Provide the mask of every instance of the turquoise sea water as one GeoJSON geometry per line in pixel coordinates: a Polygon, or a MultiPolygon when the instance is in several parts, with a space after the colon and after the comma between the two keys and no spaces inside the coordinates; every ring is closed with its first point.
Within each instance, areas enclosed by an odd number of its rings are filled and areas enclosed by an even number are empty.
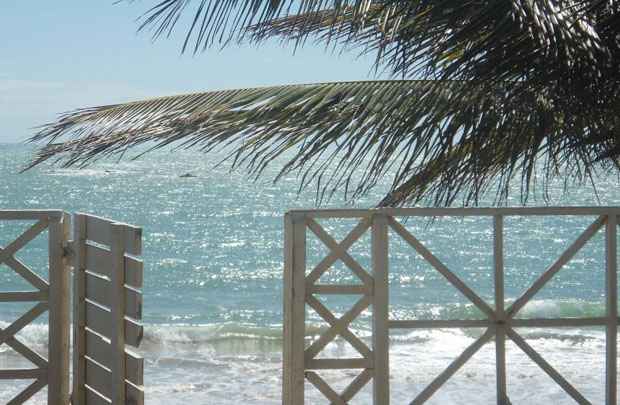
{"type": "MultiPolygon", "coordinates": [[[[215,157],[189,151],[157,152],[136,161],[106,161],[83,170],[42,167],[24,174],[17,174],[32,150],[24,145],[2,145],[0,149],[0,208],[5,209],[59,208],[71,212],[82,211],[143,226],[145,270],[144,302],[147,403],[250,404],[275,404],[280,402],[283,214],[291,208],[313,208],[315,195],[312,190],[297,195],[297,180],[291,175],[275,185],[270,182],[276,168],[255,184],[242,173],[229,173],[226,167],[214,167],[215,157]],[[198,177],[179,178],[187,172],[198,177]]],[[[467,302],[401,240],[393,235],[390,253],[390,309],[392,319],[474,318],[478,315],[467,302]]],[[[507,299],[516,299],[595,218],[545,218],[508,218],[505,223],[507,299]]],[[[409,220],[404,225],[484,298],[492,300],[492,225],[489,219],[449,218],[433,221],[409,220]]],[[[478,335],[479,331],[441,331],[395,331],[391,337],[392,403],[407,403],[478,335]]],[[[551,317],[597,316],[604,313],[604,235],[598,234],[524,310],[524,316],[551,317]]],[[[523,335],[596,404],[603,399],[604,342],[602,331],[595,329],[523,330],[523,335]]],[[[439,404],[494,403],[494,348],[489,344],[429,402],[439,404]]],[[[569,398],[515,348],[509,345],[509,386],[513,402],[553,400],[557,403],[571,403],[569,398]]],[[[563,196],[561,183],[550,191],[554,205],[620,205],[620,193],[617,178],[605,178],[598,182],[598,198],[589,186],[563,196]]],[[[38,241],[17,256],[38,270],[44,266],[44,241],[38,241]]],[[[44,351],[46,330],[42,322],[21,332],[22,339],[44,351]]],[[[369,264],[368,234],[352,247],[351,254],[363,267],[369,264]]],[[[0,268],[0,291],[21,289],[24,285],[4,267],[0,268]]],[[[322,225],[339,239],[356,224],[350,221],[322,221],[322,225]]],[[[316,264],[328,251],[309,235],[308,265],[316,264]]],[[[355,278],[339,263],[325,277],[331,281],[350,282],[355,278]]],[[[352,298],[328,299],[326,305],[341,315],[353,304],[352,298]]],[[[0,368],[21,366],[19,358],[0,346],[0,368]]],[[[0,328],[18,316],[20,307],[0,306],[0,328]]],[[[351,356],[351,349],[341,341],[328,346],[326,355],[351,356]]],[[[5,245],[24,225],[2,225],[0,240],[5,245]]],[[[368,336],[369,311],[352,325],[359,335],[368,336]]],[[[387,182],[371,195],[354,206],[370,208],[379,198],[387,182]]],[[[316,314],[309,312],[310,336],[326,327],[316,314]]],[[[0,403],[8,399],[19,387],[0,385],[0,403]]],[[[350,373],[327,375],[340,387],[354,376],[350,373]]],[[[321,395],[308,385],[309,403],[325,403],[321,395]]],[[[369,391],[364,390],[358,403],[369,403],[369,391]]],[[[327,206],[342,205],[337,195],[327,206]]],[[[529,204],[544,204],[540,199],[529,204]]]]}

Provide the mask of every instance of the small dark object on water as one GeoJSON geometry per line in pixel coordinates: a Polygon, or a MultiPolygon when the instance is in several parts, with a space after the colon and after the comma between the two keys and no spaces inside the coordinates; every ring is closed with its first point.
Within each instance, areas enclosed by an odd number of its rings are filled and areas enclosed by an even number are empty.
{"type": "Polygon", "coordinates": [[[197,177],[197,176],[190,173],[187,173],[182,175],[178,176],[181,178],[193,178],[197,177]]]}

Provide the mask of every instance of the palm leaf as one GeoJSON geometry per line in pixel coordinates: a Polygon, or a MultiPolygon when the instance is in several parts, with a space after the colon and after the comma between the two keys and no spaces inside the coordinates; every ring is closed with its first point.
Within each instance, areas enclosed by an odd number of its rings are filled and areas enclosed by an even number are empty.
{"type": "Polygon", "coordinates": [[[554,1],[533,2],[529,1],[462,1],[452,5],[448,1],[405,1],[377,2],[368,6],[363,14],[354,6],[347,6],[291,15],[262,22],[249,28],[251,41],[261,41],[274,37],[300,45],[310,36],[321,42],[339,42],[349,49],[363,48],[365,52],[376,51],[380,61],[391,68],[393,73],[408,76],[441,73],[443,79],[493,79],[498,80],[521,79],[544,67],[548,77],[552,77],[568,67],[579,63],[586,64],[596,73],[602,64],[609,63],[609,46],[599,34],[612,12],[599,12],[600,7],[585,1],[566,2],[557,6],[554,1]]]}
{"type": "Polygon", "coordinates": [[[314,0],[300,2],[295,0],[162,0],[147,11],[142,18],[141,30],[151,30],[154,38],[171,35],[177,24],[185,14],[189,15],[189,25],[183,47],[184,51],[194,42],[193,48],[195,53],[214,44],[226,42],[235,37],[241,36],[248,27],[290,14],[303,14],[330,8],[337,15],[349,8],[355,9],[357,15],[363,15],[369,7],[375,4],[383,4],[385,1],[361,0],[338,0],[334,1],[314,0]]]}
{"type": "MultiPolygon", "coordinates": [[[[587,0],[491,0],[487,1],[467,0],[452,2],[441,0],[308,0],[301,2],[290,0],[164,0],[154,6],[144,15],[141,29],[152,29],[155,37],[170,35],[186,13],[190,18],[183,51],[193,44],[194,53],[217,43],[226,43],[234,38],[242,39],[263,39],[276,35],[301,43],[309,36],[318,34],[321,40],[337,39],[349,45],[365,42],[394,73],[408,77],[419,77],[423,73],[436,75],[439,68],[443,79],[484,79],[483,74],[497,80],[522,79],[533,71],[547,72],[547,77],[555,77],[578,64],[588,68],[589,74],[601,74],[601,66],[609,63],[610,44],[601,35],[617,18],[617,9],[602,1],[587,0]]],[[[617,42],[613,34],[609,39],[617,42]]],[[[610,29],[617,33],[617,26],[610,29]]]]}
{"type": "Polygon", "coordinates": [[[279,176],[296,171],[301,177],[301,188],[316,185],[322,198],[340,190],[348,198],[356,198],[368,192],[381,179],[389,175],[393,179],[392,192],[383,203],[395,205],[432,198],[435,204],[450,204],[459,194],[472,203],[499,177],[498,192],[504,196],[511,178],[520,173],[525,190],[535,178],[533,168],[541,156],[546,156],[545,179],[564,171],[584,180],[595,167],[609,169],[618,155],[606,156],[618,143],[589,142],[596,133],[594,126],[617,129],[618,120],[600,114],[585,121],[580,115],[576,121],[549,104],[539,91],[530,94],[519,87],[519,93],[513,93],[514,84],[490,85],[484,83],[457,81],[438,82],[408,80],[329,83],[270,87],[200,93],[85,109],[66,114],[56,122],[44,127],[31,140],[50,143],[37,156],[31,167],[52,158],[67,166],[87,164],[98,158],[122,153],[139,144],[148,144],[151,150],[173,144],[179,147],[196,148],[208,152],[218,148],[227,148],[233,168],[244,167],[257,177],[269,165],[286,158],[279,176]]]}

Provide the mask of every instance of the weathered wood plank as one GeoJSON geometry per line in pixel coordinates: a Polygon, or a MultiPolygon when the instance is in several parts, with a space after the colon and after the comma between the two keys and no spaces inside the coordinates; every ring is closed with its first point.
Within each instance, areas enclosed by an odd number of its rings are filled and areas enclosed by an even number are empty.
{"type": "Polygon", "coordinates": [[[455,360],[435,379],[411,402],[411,405],[420,405],[427,401],[446,381],[450,378],[493,336],[494,332],[489,328],[484,334],[473,343],[465,349],[465,351],[455,360]]]}
{"type": "Polygon", "coordinates": [[[35,381],[10,401],[6,405],[21,405],[28,401],[31,397],[42,389],[47,384],[47,380],[43,377],[35,381]]]}
{"type": "Polygon", "coordinates": [[[73,368],[72,401],[75,404],[85,404],[86,399],[85,382],[85,371],[86,367],[85,358],[86,340],[85,342],[86,312],[85,260],[86,252],[86,219],[84,215],[77,213],[74,217],[73,268],[73,368]]]}
{"type": "Polygon", "coordinates": [[[0,370],[0,380],[10,380],[33,379],[38,379],[44,377],[48,374],[46,369],[37,368],[35,369],[4,369],[0,370]]]}
{"type": "MultiPolygon", "coordinates": [[[[335,257],[335,258],[340,260],[366,285],[372,285],[373,279],[362,266],[348,253],[347,248],[343,247],[343,243],[339,243],[330,235],[315,221],[310,219],[307,223],[310,230],[328,247],[335,257]]],[[[323,274],[329,267],[325,267],[325,263],[329,263],[329,261],[325,261],[320,263],[317,267],[318,270],[314,270],[308,278],[309,281],[313,283],[317,280],[316,275],[319,274],[323,274]]],[[[345,238],[348,243],[353,243],[364,233],[360,233],[355,240],[345,238]]],[[[356,227],[353,232],[356,232],[358,228],[356,227]]],[[[332,257],[331,253],[328,257],[332,257]]]]}
{"type": "MultiPolygon", "coordinates": [[[[111,307],[111,284],[110,280],[102,277],[94,273],[86,272],[86,297],[90,300],[109,308],[111,307]]],[[[125,299],[125,316],[139,320],[142,318],[142,295],[140,292],[130,288],[123,288],[125,299]]]]}
{"type": "Polygon", "coordinates": [[[33,307],[19,318],[12,323],[5,329],[0,331],[0,345],[6,342],[10,338],[12,337],[27,325],[31,323],[35,319],[48,309],[48,302],[41,302],[33,307]]]}
{"type": "Polygon", "coordinates": [[[372,286],[360,285],[336,285],[317,284],[313,285],[306,285],[306,296],[315,294],[334,295],[372,295],[373,291],[372,286]]]}
{"type": "Polygon", "coordinates": [[[510,328],[506,328],[506,333],[517,346],[548,375],[568,394],[579,404],[584,405],[591,405],[591,403],[578,391],[558,372],[535,351],[517,332],[510,328]]]}
{"type": "Polygon", "coordinates": [[[48,299],[48,291],[29,291],[27,292],[0,292],[0,302],[24,302],[47,301],[48,299]]]}
{"type": "Polygon", "coordinates": [[[307,298],[307,303],[326,321],[330,324],[330,328],[326,331],[305,350],[305,359],[312,359],[317,355],[331,342],[339,335],[349,342],[361,355],[367,358],[371,356],[371,352],[363,342],[348,329],[349,324],[354,320],[365,310],[371,305],[371,298],[367,296],[362,296],[352,308],[338,320],[322,303],[312,296],[307,298]]]}
{"type": "Polygon", "coordinates": [[[606,222],[606,218],[602,216],[589,226],[561,255],[532,285],[532,286],[515,301],[506,312],[509,318],[514,317],[516,313],[522,309],[537,292],[541,290],[552,277],[562,269],[564,265],[568,263],[577,253],[598,231],[606,222]]]}
{"type": "Polygon", "coordinates": [[[110,286],[110,293],[115,298],[110,300],[111,314],[112,321],[110,337],[112,349],[110,353],[112,379],[111,381],[112,389],[110,398],[112,401],[112,405],[125,405],[126,402],[125,387],[126,366],[125,361],[125,326],[124,319],[126,311],[125,288],[125,271],[124,264],[125,246],[127,227],[117,224],[112,224],[111,231],[111,244],[112,270],[110,286]]]}
{"type": "Polygon", "coordinates": [[[291,215],[304,215],[310,218],[367,218],[375,214],[382,214],[397,217],[442,217],[451,216],[455,217],[472,216],[493,216],[497,215],[508,216],[595,216],[612,214],[617,216],[620,215],[620,208],[593,206],[595,207],[517,207],[495,208],[393,208],[367,209],[334,209],[312,210],[290,210],[291,215]]]}
{"type": "Polygon", "coordinates": [[[286,214],[285,219],[285,253],[284,280],[285,285],[284,298],[284,315],[283,382],[283,405],[304,405],[304,399],[305,370],[304,361],[305,313],[305,297],[306,237],[305,220],[303,216],[286,214]]]}
{"type": "Polygon", "coordinates": [[[595,317],[591,318],[552,318],[546,319],[542,318],[520,319],[513,319],[509,321],[509,325],[513,327],[551,327],[555,328],[568,327],[606,326],[607,322],[607,318],[600,318],[595,317]]]}
{"type": "Polygon", "coordinates": [[[338,245],[336,249],[331,250],[329,254],[319,262],[306,278],[308,284],[315,284],[320,278],[340,257],[343,254],[362,236],[370,226],[370,220],[362,220],[351,231],[338,245]]]}
{"type": "MultiPolygon", "coordinates": [[[[111,368],[112,348],[109,341],[105,339],[101,336],[91,331],[86,331],[86,356],[87,356],[107,368],[111,368]]],[[[144,359],[138,355],[125,349],[126,379],[132,383],[139,386],[144,384],[143,378],[144,366],[144,359]]]]}
{"type": "Polygon", "coordinates": [[[310,359],[306,360],[306,370],[319,370],[321,369],[326,370],[333,369],[331,370],[346,369],[364,369],[373,368],[373,363],[372,359],[356,358],[347,359],[343,358],[337,359],[310,359]]]}
{"type": "Polygon", "coordinates": [[[470,288],[456,275],[452,272],[431,252],[401,224],[397,221],[390,217],[389,222],[390,226],[412,247],[448,281],[491,319],[495,319],[495,313],[492,308],[470,288]]]}
{"type": "Polygon", "coordinates": [[[317,374],[313,372],[307,372],[306,377],[312,384],[316,388],[328,399],[331,401],[332,405],[347,405],[343,399],[317,374]]]}
{"type": "Polygon", "coordinates": [[[41,368],[48,368],[48,361],[40,355],[22,343],[14,337],[10,337],[5,343],[7,345],[12,348],[18,353],[38,367],[41,368]]]}
{"type": "MultiPolygon", "coordinates": [[[[111,320],[111,314],[109,310],[87,300],[86,303],[86,324],[88,328],[101,335],[110,338],[110,332],[112,329],[111,320]]],[[[129,319],[125,319],[125,343],[138,348],[143,336],[143,326],[135,321],[129,319]]]]}
{"type": "MultiPolygon", "coordinates": [[[[87,243],[85,249],[85,268],[92,272],[100,274],[110,278],[111,274],[111,254],[110,250],[95,246],[87,243]]],[[[125,256],[125,284],[133,288],[142,289],[143,281],[143,261],[132,257],[125,256]]]]}
{"type": "Polygon", "coordinates": [[[0,249],[0,263],[5,262],[8,258],[13,256],[15,253],[40,234],[44,230],[48,227],[49,222],[47,218],[45,218],[40,220],[29,228],[5,247],[0,249]]]}
{"type": "MultiPolygon", "coordinates": [[[[505,301],[504,278],[504,221],[502,215],[496,215],[493,220],[493,224],[494,246],[493,250],[494,258],[494,273],[495,309],[498,321],[505,322],[505,301]]],[[[506,349],[505,347],[506,337],[503,324],[496,327],[495,338],[496,366],[496,397],[498,405],[504,405],[508,403],[507,390],[506,355],[506,349]]]]}
{"type": "Polygon", "coordinates": [[[70,314],[70,271],[65,256],[65,243],[69,238],[70,228],[70,216],[63,215],[49,224],[49,241],[48,245],[49,259],[49,318],[48,339],[49,343],[48,352],[48,405],[68,405],[70,391],[69,376],[70,314]]]}
{"type": "Polygon", "coordinates": [[[111,401],[107,398],[103,396],[91,388],[87,386],[85,388],[85,394],[86,402],[84,402],[88,405],[110,405],[111,401]]]}
{"type": "Polygon", "coordinates": [[[7,221],[13,221],[30,220],[51,219],[58,218],[65,213],[61,210],[0,210],[0,220],[7,221]]]}
{"type": "MultiPolygon", "coordinates": [[[[111,225],[117,222],[92,215],[86,215],[86,223],[87,239],[100,244],[110,246],[112,242],[111,225]]],[[[142,228],[131,226],[132,225],[123,224],[125,228],[124,247],[126,252],[132,255],[140,255],[142,251],[142,228]]]]}
{"type": "Polygon", "coordinates": [[[390,329],[429,329],[452,328],[485,328],[490,326],[492,322],[488,320],[456,320],[391,320],[388,322],[390,329]]]}
{"type": "Polygon", "coordinates": [[[49,285],[47,281],[35,273],[23,263],[18,259],[12,256],[8,257],[4,263],[7,265],[28,282],[37,289],[43,291],[48,291],[49,285]]]}
{"type": "Polygon", "coordinates": [[[304,405],[304,400],[305,371],[304,358],[305,332],[305,319],[306,315],[305,302],[305,284],[306,262],[306,231],[305,218],[297,216],[293,220],[294,225],[293,266],[293,304],[292,312],[293,322],[293,360],[292,381],[294,393],[292,405],[304,405]]]}
{"type": "Polygon", "coordinates": [[[614,215],[609,215],[607,221],[605,242],[606,246],[605,250],[606,254],[606,315],[608,319],[606,330],[606,405],[617,405],[617,365],[618,347],[618,303],[617,248],[617,217],[614,215]]]}
{"type": "MultiPolygon", "coordinates": [[[[112,376],[111,371],[88,359],[86,361],[86,384],[100,394],[108,398],[110,398],[112,390],[112,376]]],[[[144,392],[142,387],[138,387],[126,381],[125,386],[126,405],[144,405],[144,392]]]]}
{"type": "Polygon", "coordinates": [[[370,369],[365,369],[356,377],[342,393],[341,398],[347,403],[366,385],[373,375],[373,371],[370,369]]]}
{"type": "Polygon", "coordinates": [[[294,403],[295,387],[293,378],[294,362],[294,329],[295,325],[294,314],[294,281],[295,277],[293,261],[294,257],[294,226],[292,216],[287,213],[284,218],[284,258],[283,281],[284,285],[283,294],[283,350],[282,397],[283,405],[291,405],[294,403]]]}
{"type": "Polygon", "coordinates": [[[375,404],[382,404],[389,405],[390,400],[389,389],[390,384],[389,377],[389,293],[388,289],[389,285],[388,273],[389,265],[388,253],[389,247],[388,226],[387,217],[383,215],[375,215],[373,218],[371,240],[372,262],[372,273],[374,280],[374,294],[372,304],[372,341],[374,361],[373,400],[375,404]]]}

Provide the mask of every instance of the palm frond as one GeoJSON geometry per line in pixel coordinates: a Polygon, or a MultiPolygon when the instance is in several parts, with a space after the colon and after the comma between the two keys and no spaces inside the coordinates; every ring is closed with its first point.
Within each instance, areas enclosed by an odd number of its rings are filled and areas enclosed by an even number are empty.
{"type": "Polygon", "coordinates": [[[455,3],[428,0],[377,3],[369,6],[361,16],[353,7],[336,10],[324,10],[273,19],[250,28],[251,40],[259,42],[274,37],[300,45],[311,35],[318,41],[335,45],[339,44],[362,53],[377,53],[377,68],[386,69],[394,75],[435,80],[468,80],[487,83],[492,88],[511,81],[511,95],[541,93],[548,103],[568,115],[588,115],[587,109],[617,111],[613,105],[620,83],[620,23],[620,6],[601,1],[462,1],[455,3]]]}
{"type": "Polygon", "coordinates": [[[440,72],[442,79],[468,79],[485,80],[485,76],[497,80],[528,79],[533,72],[548,72],[542,79],[579,68],[589,75],[600,76],[602,67],[609,64],[610,46],[617,46],[617,37],[610,34],[608,42],[602,34],[605,30],[619,32],[609,21],[617,21],[618,8],[600,0],[503,0],[447,2],[443,0],[309,0],[301,2],[290,0],[162,0],[144,15],[141,29],[152,29],[155,37],[171,34],[184,14],[191,16],[183,48],[191,47],[197,52],[217,43],[221,44],[237,38],[262,39],[275,35],[294,40],[298,44],[316,33],[322,40],[336,38],[348,45],[366,42],[369,49],[377,51],[378,58],[390,66],[393,73],[406,77],[429,77],[440,72]]]}
{"type": "Polygon", "coordinates": [[[387,2],[374,0],[313,0],[300,2],[295,0],[162,0],[147,11],[142,18],[141,30],[151,30],[154,38],[171,35],[179,21],[187,14],[189,26],[183,46],[183,51],[190,47],[196,52],[218,43],[224,43],[235,37],[242,36],[244,31],[250,26],[288,15],[309,13],[327,8],[332,9],[335,16],[349,8],[356,10],[356,15],[362,15],[374,4],[381,4],[387,2]]]}
{"type": "Polygon", "coordinates": [[[151,144],[151,150],[175,143],[178,147],[195,148],[208,152],[218,148],[227,148],[233,168],[244,167],[259,176],[267,166],[285,157],[279,176],[295,172],[301,176],[301,188],[316,185],[322,197],[343,191],[345,198],[356,198],[366,193],[387,175],[392,176],[392,192],[383,203],[395,205],[431,198],[435,204],[449,204],[460,195],[468,202],[475,202],[483,191],[498,177],[500,194],[505,195],[509,181],[519,174],[524,185],[524,196],[535,177],[533,169],[541,156],[547,156],[544,178],[551,178],[563,170],[581,177],[597,167],[607,168],[618,159],[616,134],[620,123],[605,110],[592,111],[588,116],[571,116],[549,103],[542,88],[530,93],[510,82],[497,85],[467,81],[420,81],[404,80],[331,83],[281,86],[200,93],[85,109],[66,114],[56,122],[42,128],[32,141],[46,141],[50,144],[39,152],[31,167],[53,158],[66,166],[87,164],[98,158],[121,153],[139,144],[151,144]],[[607,136],[605,143],[593,139],[607,136]]]}
{"type": "Polygon", "coordinates": [[[601,34],[609,25],[607,21],[614,12],[602,9],[591,1],[577,1],[558,3],[554,1],[463,1],[453,4],[432,0],[379,2],[369,5],[362,15],[353,6],[321,10],[275,18],[250,27],[250,41],[261,41],[274,37],[299,45],[311,37],[320,42],[339,43],[350,49],[377,53],[378,62],[389,67],[394,74],[409,77],[434,77],[443,79],[508,80],[533,79],[537,73],[539,79],[568,75],[568,69],[574,71],[576,66],[592,75],[598,75],[609,64],[611,49],[617,47],[617,40],[607,41],[601,34]]]}

